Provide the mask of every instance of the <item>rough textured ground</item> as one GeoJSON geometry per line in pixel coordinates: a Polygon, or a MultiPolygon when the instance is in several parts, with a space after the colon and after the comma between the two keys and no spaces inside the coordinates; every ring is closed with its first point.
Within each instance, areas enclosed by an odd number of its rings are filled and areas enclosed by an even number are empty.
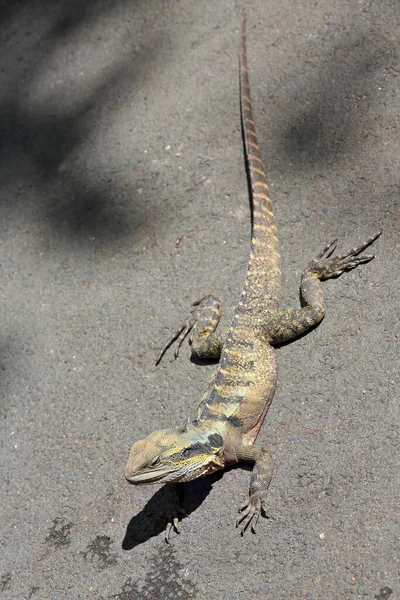
{"type": "Polygon", "coordinates": [[[0,1],[0,255],[1,299],[0,340],[2,485],[0,489],[2,557],[0,595],[8,600],[244,599],[346,600],[354,597],[383,600],[399,598],[397,539],[399,525],[398,426],[399,170],[399,3],[395,0],[242,1],[106,1],[0,1]],[[375,246],[375,261],[327,285],[328,316],[313,333],[279,351],[279,388],[261,435],[274,451],[277,468],[269,496],[271,520],[260,523],[258,535],[241,538],[235,529],[236,506],[246,495],[249,473],[240,469],[186,487],[188,516],[170,547],[163,544],[161,517],[156,515],[163,494],[153,487],[132,488],[122,479],[130,444],[152,430],[181,422],[192,413],[211,369],[190,364],[186,347],[180,361],[155,368],[154,357],[164,339],[186,315],[190,302],[211,291],[224,299],[225,315],[238,299],[245,271],[249,244],[249,210],[239,125],[237,60],[241,6],[247,9],[250,71],[258,134],[276,209],[284,268],[284,306],[296,305],[301,268],[335,235],[346,247],[383,228],[385,233],[375,246]]]}

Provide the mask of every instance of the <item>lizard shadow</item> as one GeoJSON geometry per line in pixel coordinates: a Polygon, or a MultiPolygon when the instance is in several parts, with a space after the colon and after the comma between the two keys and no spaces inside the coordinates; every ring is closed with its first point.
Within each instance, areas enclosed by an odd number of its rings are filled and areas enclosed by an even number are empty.
{"type": "MultiPolygon", "coordinates": [[[[156,536],[164,532],[167,524],[165,508],[170,497],[168,491],[168,483],[156,492],[139,513],[132,517],[128,524],[122,544],[122,550],[130,550],[156,536]]],[[[221,471],[203,478],[181,484],[181,495],[182,507],[187,514],[180,519],[180,523],[199,507],[211,491],[213,484],[222,478],[224,471],[221,471]]]]}
{"type": "Polygon", "coordinates": [[[190,360],[190,362],[199,366],[216,365],[219,363],[219,358],[200,358],[195,356],[191,356],[189,360],[190,360]]]}

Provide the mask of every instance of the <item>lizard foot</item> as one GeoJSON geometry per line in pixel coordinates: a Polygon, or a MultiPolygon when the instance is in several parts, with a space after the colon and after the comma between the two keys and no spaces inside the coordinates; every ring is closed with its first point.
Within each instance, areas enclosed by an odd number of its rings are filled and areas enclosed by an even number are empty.
{"type": "Polygon", "coordinates": [[[336,248],[337,239],[332,240],[313,261],[311,261],[308,267],[308,272],[318,277],[318,279],[323,280],[340,276],[343,272],[352,270],[361,264],[366,263],[373,259],[374,255],[357,256],[369,246],[381,235],[382,231],[380,231],[369,238],[364,242],[358,246],[336,256],[332,256],[336,248]]]}
{"type": "Polygon", "coordinates": [[[188,516],[185,510],[179,505],[176,505],[170,509],[168,519],[167,525],[165,531],[165,542],[168,543],[170,542],[170,537],[173,530],[178,534],[180,534],[179,528],[179,524],[180,516],[188,516]]]}
{"type": "Polygon", "coordinates": [[[252,533],[256,533],[256,526],[261,514],[265,518],[267,518],[266,509],[266,500],[259,495],[248,496],[248,499],[239,506],[238,512],[241,513],[236,522],[236,527],[240,527],[242,537],[249,526],[250,526],[252,533]]]}
{"type": "Polygon", "coordinates": [[[170,484],[168,491],[167,503],[165,511],[167,515],[167,523],[165,531],[165,539],[166,543],[169,543],[172,530],[179,534],[179,525],[180,517],[188,515],[181,505],[181,500],[182,488],[176,484],[170,484]]]}
{"type": "Polygon", "coordinates": [[[192,345],[194,338],[197,334],[208,334],[214,331],[219,322],[221,307],[220,301],[210,295],[208,295],[193,303],[193,308],[186,322],[170,337],[161,350],[156,360],[156,365],[158,365],[166,352],[173,343],[178,342],[174,352],[174,359],[178,358],[180,348],[186,337],[190,334],[189,339],[189,345],[192,345]]]}

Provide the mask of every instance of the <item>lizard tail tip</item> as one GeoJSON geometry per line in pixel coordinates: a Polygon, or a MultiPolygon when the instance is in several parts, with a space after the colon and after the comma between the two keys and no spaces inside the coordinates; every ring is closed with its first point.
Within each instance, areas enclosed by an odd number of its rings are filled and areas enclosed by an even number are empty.
{"type": "Polygon", "coordinates": [[[242,14],[241,32],[242,36],[245,36],[246,34],[246,13],[243,9],[242,14]]]}

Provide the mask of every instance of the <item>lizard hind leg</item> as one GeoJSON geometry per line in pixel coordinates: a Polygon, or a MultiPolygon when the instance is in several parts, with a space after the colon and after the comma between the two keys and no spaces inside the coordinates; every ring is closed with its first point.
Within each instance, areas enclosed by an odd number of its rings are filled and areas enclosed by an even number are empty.
{"type": "Polygon", "coordinates": [[[324,318],[325,312],[324,292],[321,282],[328,279],[337,277],[373,259],[373,255],[359,255],[380,236],[381,232],[379,232],[359,245],[346,252],[334,256],[336,239],[329,243],[315,259],[311,261],[301,277],[300,291],[302,307],[279,312],[272,316],[261,328],[262,335],[272,344],[280,344],[299,337],[312,327],[318,324],[324,318]]]}
{"type": "Polygon", "coordinates": [[[189,316],[185,322],[167,341],[164,345],[159,354],[156,361],[157,366],[170,346],[176,342],[176,347],[174,353],[175,360],[178,356],[180,347],[188,335],[191,348],[192,357],[203,358],[219,358],[223,344],[222,336],[216,331],[221,317],[221,302],[211,294],[192,304],[193,308],[189,316]]]}

